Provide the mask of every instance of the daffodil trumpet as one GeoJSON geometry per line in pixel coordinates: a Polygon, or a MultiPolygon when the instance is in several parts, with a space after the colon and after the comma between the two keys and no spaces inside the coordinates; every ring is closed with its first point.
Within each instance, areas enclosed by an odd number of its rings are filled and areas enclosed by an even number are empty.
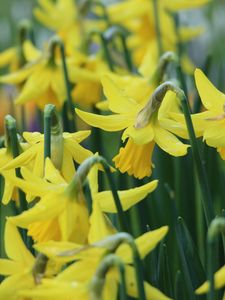
{"type": "Polygon", "coordinates": [[[215,264],[218,260],[218,250],[217,246],[218,242],[218,234],[223,233],[221,234],[225,234],[225,218],[223,217],[218,217],[213,220],[210,225],[208,229],[207,238],[207,275],[209,282],[209,287],[208,300],[213,300],[215,297],[215,283],[214,276],[215,268],[215,264]]]}
{"type": "MultiPolygon", "coordinates": [[[[17,132],[16,121],[11,115],[6,115],[5,120],[5,132],[6,148],[8,148],[11,153],[13,158],[17,157],[21,152],[20,146],[18,140],[17,132]]],[[[19,200],[20,210],[23,211],[27,209],[27,205],[24,192],[19,189],[19,200]]],[[[21,177],[20,171],[19,168],[16,168],[15,172],[17,177],[21,177]]]]}
{"type": "Polygon", "coordinates": [[[55,105],[49,104],[45,106],[44,113],[44,162],[47,157],[51,158],[51,159],[54,164],[56,168],[60,170],[62,166],[63,156],[63,132],[61,122],[58,113],[57,113],[55,105]]]}
{"type": "Polygon", "coordinates": [[[113,267],[117,267],[120,273],[121,285],[121,290],[120,297],[121,295],[121,300],[127,300],[126,283],[125,272],[125,268],[124,264],[120,258],[116,255],[114,254],[110,254],[106,256],[105,256],[100,263],[90,283],[90,289],[91,299],[94,300],[101,300],[106,276],[108,271],[113,267]]]}
{"type": "Polygon", "coordinates": [[[82,184],[83,184],[91,168],[96,164],[100,164],[103,168],[106,174],[112,193],[115,205],[117,210],[119,222],[122,230],[127,232],[128,230],[127,223],[124,214],[123,210],[117,190],[113,179],[112,176],[109,164],[107,162],[103,157],[95,155],[88,158],[78,167],[77,172],[74,177],[70,185],[68,185],[67,190],[71,193],[77,193],[82,188],[82,184]]]}

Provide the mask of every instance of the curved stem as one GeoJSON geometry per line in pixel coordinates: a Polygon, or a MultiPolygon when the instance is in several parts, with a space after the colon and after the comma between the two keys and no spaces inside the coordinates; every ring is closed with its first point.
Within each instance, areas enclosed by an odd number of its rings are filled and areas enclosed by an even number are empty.
{"type": "Polygon", "coordinates": [[[108,180],[109,185],[111,189],[115,205],[117,209],[118,217],[121,229],[127,232],[128,228],[125,216],[123,210],[116,187],[116,186],[111,173],[110,168],[107,162],[103,157],[99,156],[93,156],[88,158],[78,167],[77,172],[70,184],[69,184],[67,188],[67,192],[73,193],[77,193],[82,187],[82,185],[86,178],[91,168],[96,164],[101,164],[104,169],[105,172],[108,180]]]}
{"type": "MultiPolygon", "coordinates": [[[[15,158],[19,155],[21,151],[19,143],[17,134],[16,121],[11,115],[7,115],[5,118],[5,125],[6,143],[6,147],[11,153],[13,158],[15,158]]],[[[19,189],[19,200],[21,212],[25,211],[27,209],[27,205],[24,192],[19,189]]],[[[17,177],[21,178],[20,169],[18,168],[17,167],[15,171],[17,177]]]]}
{"type": "Polygon", "coordinates": [[[121,292],[120,296],[121,296],[120,300],[127,300],[126,284],[125,273],[125,268],[124,264],[120,258],[114,254],[110,254],[106,256],[105,256],[100,263],[91,282],[91,299],[94,300],[98,300],[102,299],[102,294],[105,282],[105,280],[107,273],[112,267],[116,267],[119,269],[121,282],[121,292]]]}
{"type": "Polygon", "coordinates": [[[161,34],[160,25],[159,13],[158,0],[153,0],[154,17],[155,25],[155,30],[157,42],[158,48],[158,52],[159,56],[161,56],[163,52],[162,38],[161,34]]]}

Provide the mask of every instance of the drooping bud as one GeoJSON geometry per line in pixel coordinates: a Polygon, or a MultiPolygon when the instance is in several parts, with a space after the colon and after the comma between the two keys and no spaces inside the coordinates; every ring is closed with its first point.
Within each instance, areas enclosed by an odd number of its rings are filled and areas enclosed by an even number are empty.
{"type": "Polygon", "coordinates": [[[177,88],[172,82],[168,81],[167,81],[157,87],[151,96],[149,100],[143,109],[138,113],[134,127],[137,129],[139,128],[143,128],[148,125],[150,120],[152,116],[159,108],[166,94],[169,90],[173,91],[177,93],[177,88]]]}

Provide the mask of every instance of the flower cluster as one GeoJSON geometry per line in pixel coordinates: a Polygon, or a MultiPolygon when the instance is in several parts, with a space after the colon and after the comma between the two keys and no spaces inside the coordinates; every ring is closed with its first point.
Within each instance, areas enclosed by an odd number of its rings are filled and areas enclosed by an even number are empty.
{"type": "Polygon", "coordinates": [[[34,17],[48,32],[52,30],[53,36],[42,45],[36,45],[32,25],[28,22],[21,22],[18,28],[18,40],[16,46],[0,52],[0,66],[7,72],[0,75],[3,93],[7,99],[8,90],[13,90],[13,103],[4,116],[4,133],[0,143],[0,219],[1,243],[5,246],[0,248],[0,299],[17,300],[110,300],[134,298],[141,300],[195,299],[196,295],[208,292],[210,300],[215,300],[216,290],[225,286],[224,266],[213,259],[216,236],[225,232],[224,211],[222,217],[215,218],[216,213],[225,206],[221,201],[213,202],[198,137],[203,139],[202,147],[215,147],[225,161],[225,95],[217,89],[200,69],[195,67],[186,48],[189,42],[203,33],[204,27],[182,25],[180,14],[203,9],[212,4],[209,0],[138,0],[110,1],[38,0],[33,10],[34,17]],[[182,207],[187,207],[188,193],[197,199],[190,223],[195,238],[199,243],[201,258],[207,253],[206,273],[189,231],[179,215],[183,215],[182,207]],[[180,257],[178,262],[174,244],[174,235],[177,240],[180,257]],[[167,248],[171,248],[175,263],[169,262],[167,248]],[[206,226],[208,231],[206,252],[203,241],[206,226]],[[195,85],[191,80],[186,84],[187,77],[192,77],[194,72],[195,85]],[[194,189],[196,176],[199,186],[194,189]],[[189,191],[188,181],[193,183],[189,191]],[[17,129],[15,117],[19,120],[17,129]]]}

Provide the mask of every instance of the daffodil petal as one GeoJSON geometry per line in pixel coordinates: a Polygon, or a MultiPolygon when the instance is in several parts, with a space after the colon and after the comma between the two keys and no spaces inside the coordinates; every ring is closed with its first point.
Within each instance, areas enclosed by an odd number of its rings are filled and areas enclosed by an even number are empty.
{"type": "MultiPolygon", "coordinates": [[[[157,187],[158,181],[159,180],[154,180],[144,185],[134,188],[127,190],[122,191],[118,191],[122,206],[124,211],[128,210],[128,209],[142,200],[157,187]]],[[[104,191],[98,193],[94,195],[94,199],[98,201],[102,210],[108,213],[116,213],[117,211],[113,198],[112,193],[111,191],[104,191]]]]}
{"type": "Polygon", "coordinates": [[[129,98],[125,95],[123,95],[122,91],[118,88],[111,78],[107,75],[104,75],[102,78],[103,91],[108,100],[109,108],[112,112],[124,114],[131,113],[135,113],[137,110],[137,103],[131,98],[129,98]]]}
{"type": "Polygon", "coordinates": [[[35,145],[35,148],[29,148],[25,151],[15,158],[13,159],[2,168],[2,170],[8,170],[17,168],[27,164],[35,157],[36,153],[36,151],[35,151],[38,145],[35,145]]]}
{"type": "Polygon", "coordinates": [[[195,72],[195,79],[197,88],[202,101],[204,105],[208,110],[212,110],[217,111],[221,113],[223,110],[223,106],[225,102],[225,94],[224,94],[217,89],[216,88],[209,80],[205,75],[200,69],[196,69],[195,72]]]}
{"type": "Polygon", "coordinates": [[[20,262],[8,260],[9,259],[0,259],[0,274],[3,275],[12,275],[18,273],[18,270],[22,268],[23,266],[20,262]]]}
{"type": "Polygon", "coordinates": [[[80,130],[80,131],[73,133],[64,132],[63,134],[63,138],[67,140],[67,139],[71,140],[75,140],[76,142],[80,143],[84,140],[89,136],[90,136],[91,132],[90,130],[80,130]]]}
{"type": "Polygon", "coordinates": [[[209,127],[205,129],[203,136],[203,138],[209,146],[214,147],[224,147],[225,145],[225,131],[224,133],[225,128],[225,124],[224,120],[222,121],[218,121],[218,124],[213,124],[209,127]]]}
{"type": "Polygon", "coordinates": [[[1,284],[0,287],[0,299],[10,299],[14,300],[18,299],[18,292],[23,289],[26,288],[30,288],[34,286],[34,282],[33,278],[30,273],[19,273],[21,274],[16,274],[6,278],[1,284]]]}
{"type": "Polygon", "coordinates": [[[75,174],[75,168],[73,158],[71,154],[68,150],[67,147],[64,147],[63,161],[62,163],[61,172],[65,181],[69,183],[72,179],[75,174]]]}
{"type": "Polygon", "coordinates": [[[28,210],[17,216],[11,217],[9,217],[9,220],[14,224],[23,228],[27,228],[32,223],[46,220],[51,219],[59,215],[60,212],[62,212],[65,206],[65,199],[63,199],[63,197],[61,193],[59,194],[55,193],[51,192],[53,193],[49,193],[42,198],[36,205],[28,210]]]}
{"type": "Polygon", "coordinates": [[[14,84],[18,84],[22,82],[27,79],[30,74],[31,74],[32,70],[32,68],[30,67],[25,67],[27,68],[22,68],[22,69],[16,72],[2,76],[0,77],[0,81],[1,83],[14,84]]]}
{"type": "MultiPolygon", "coordinates": [[[[4,192],[2,198],[2,203],[5,205],[7,205],[12,197],[14,189],[14,185],[15,186],[12,181],[8,178],[7,179],[7,174],[5,177],[4,175],[4,171],[2,174],[5,178],[4,187],[4,192]]],[[[8,173],[7,171],[6,173],[8,173]]]]}
{"type": "Polygon", "coordinates": [[[26,58],[27,61],[31,62],[37,59],[42,55],[41,51],[36,48],[32,43],[30,40],[26,40],[23,44],[23,48],[24,54],[26,58]]]}
{"type": "Polygon", "coordinates": [[[98,264],[98,260],[92,260],[87,258],[87,259],[80,261],[77,262],[73,264],[68,267],[62,272],[57,276],[57,279],[61,281],[75,281],[82,282],[87,281],[94,275],[96,268],[98,264]]]}
{"type": "Polygon", "coordinates": [[[119,131],[129,126],[133,121],[130,115],[125,115],[119,114],[104,116],[106,115],[98,115],[82,111],[78,109],[75,110],[79,117],[88,124],[94,127],[97,127],[107,131],[119,131]]]}
{"type": "MultiPolygon", "coordinates": [[[[127,264],[125,270],[126,282],[126,286],[128,295],[132,297],[137,298],[138,296],[138,292],[136,278],[135,269],[132,267],[128,265],[127,264]]],[[[147,300],[153,300],[151,299],[158,300],[171,300],[171,298],[170,298],[165,295],[160,291],[156,288],[150,285],[149,283],[145,282],[144,281],[144,286],[147,300]]]]}
{"type": "Polygon", "coordinates": [[[94,200],[93,202],[92,213],[90,217],[90,230],[88,236],[88,240],[90,244],[92,244],[107,237],[107,236],[112,235],[116,233],[116,231],[109,219],[107,217],[102,211],[99,205],[98,201],[94,200]]]}
{"type": "Polygon", "coordinates": [[[133,140],[134,143],[139,145],[146,144],[150,142],[154,139],[154,131],[151,123],[146,126],[142,128],[136,128],[133,126],[132,125],[127,128],[124,132],[122,136],[122,140],[125,141],[126,138],[129,137],[133,140]]]}
{"type": "MultiPolygon", "coordinates": [[[[218,289],[219,289],[225,286],[225,265],[217,271],[214,275],[215,288],[218,289]]],[[[201,294],[206,293],[209,289],[209,282],[207,281],[201,285],[196,291],[196,294],[201,294]]]]}
{"type": "Polygon", "coordinates": [[[4,66],[10,63],[16,55],[16,50],[17,52],[16,48],[10,48],[0,53],[0,67],[4,66]]]}
{"type": "Polygon", "coordinates": [[[163,148],[163,150],[171,155],[176,156],[182,156],[186,154],[187,152],[187,147],[188,149],[189,145],[184,144],[176,137],[173,134],[166,130],[158,126],[156,126],[154,127],[155,135],[155,141],[162,150],[163,148]]]}
{"type": "Polygon", "coordinates": [[[45,161],[45,174],[44,178],[52,183],[57,184],[66,184],[66,182],[64,178],[61,175],[58,169],[56,169],[52,162],[48,157],[45,161]]]}
{"type": "Polygon", "coordinates": [[[37,98],[39,97],[46,92],[47,88],[48,88],[51,77],[50,71],[45,67],[44,67],[37,69],[30,75],[23,88],[21,92],[14,102],[17,104],[22,104],[37,98]]]}
{"type": "Polygon", "coordinates": [[[93,155],[93,154],[90,150],[86,149],[79,144],[75,141],[71,140],[67,139],[69,140],[65,140],[64,145],[70,153],[75,161],[79,164],[81,164],[84,160],[93,155]]]}
{"type": "Polygon", "coordinates": [[[25,266],[31,266],[34,262],[34,258],[30,252],[27,249],[21,237],[17,228],[9,221],[6,222],[5,233],[5,248],[7,256],[13,260],[21,263],[25,266]]]}
{"type": "MultiPolygon", "coordinates": [[[[163,238],[164,238],[168,231],[168,226],[164,226],[157,229],[148,232],[135,239],[135,242],[138,248],[140,255],[142,259],[154,249],[163,238]]],[[[122,259],[124,262],[129,264],[133,262],[132,254],[131,250],[129,246],[125,244],[124,244],[120,246],[116,252],[122,259]]]]}

